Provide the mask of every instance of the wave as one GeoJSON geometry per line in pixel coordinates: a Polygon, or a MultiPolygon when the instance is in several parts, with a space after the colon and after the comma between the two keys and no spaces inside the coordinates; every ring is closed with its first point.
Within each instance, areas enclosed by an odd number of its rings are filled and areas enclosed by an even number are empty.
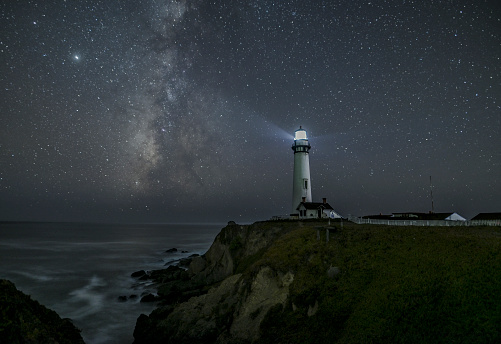
{"type": "Polygon", "coordinates": [[[103,308],[104,290],[100,290],[101,287],[105,287],[107,284],[103,279],[95,275],[89,280],[89,283],[80,289],[73,290],[70,294],[71,297],[69,301],[80,306],[75,307],[73,312],[69,317],[73,319],[80,319],[98,312],[103,308]]]}
{"type": "Polygon", "coordinates": [[[55,280],[55,279],[53,276],[38,274],[33,273],[25,271],[15,271],[16,274],[20,275],[39,282],[45,282],[55,280]]]}

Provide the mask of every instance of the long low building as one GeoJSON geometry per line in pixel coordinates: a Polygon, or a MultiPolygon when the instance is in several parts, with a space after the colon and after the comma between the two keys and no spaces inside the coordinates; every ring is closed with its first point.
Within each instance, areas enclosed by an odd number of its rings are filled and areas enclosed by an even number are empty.
{"type": "Polygon", "coordinates": [[[501,226],[501,213],[481,213],[469,220],[467,220],[462,216],[455,212],[441,213],[435,213],[407,212],[405,213],[393,213],[390,215],[381,214],[377,215],[367,215],[362,217],[350,216],[347,218],[351,221],[361,224],[379,224],[386,225],[419,226],[501,226]]]}
{"type": "Polygon", "coordinates": [[[471,223],[474,225],[484,225],[497,226],[501,226],[501,213],[480,213],[471,219],[471,223]]]}
{"type": "Polygon", "coordinates": [[[413,220],[436,221],[467,221],[464,217],[455,212],[440,213],[436,213],[408,212],[403,213],[393,213],[390,215],[382,215],[384,214],[363,216],[364,219],[370,219],[393,220],[413,220]]]}

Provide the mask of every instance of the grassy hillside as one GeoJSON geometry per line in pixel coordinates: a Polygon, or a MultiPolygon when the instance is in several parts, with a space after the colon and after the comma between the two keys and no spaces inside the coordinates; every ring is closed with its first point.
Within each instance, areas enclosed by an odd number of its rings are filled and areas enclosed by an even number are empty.
{"type": "Polygon", "coordinates": [[[267,265],[284,272],[292,270],[295,274],[289,301],[285,307],[277,306],[269,313],[261,326],[263,343],[488,343],[501,342],[501,227],[407,227],[343,224],[336,223],[328,244],[325,239],[325,228],[320,230],[321,240],[317,239],[318,223],[305,222],[303,227],[283,235],[244,271],[249,275],[256,271],[260,266],[267,265]]]}

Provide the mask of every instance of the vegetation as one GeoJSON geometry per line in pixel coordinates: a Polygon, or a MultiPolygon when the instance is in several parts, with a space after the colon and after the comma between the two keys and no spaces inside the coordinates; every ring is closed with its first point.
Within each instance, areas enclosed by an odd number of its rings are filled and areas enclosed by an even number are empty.
{"type": "Polygon", "coordinates": [[[0,343],[66,343],[70,344],[80,343],[84,343],[79,330],[67,319],[61,319],[57,313],[41,305],[28,296],[17,290],[12,282],[5,280],[0,280],[0,343]]]}
{"type": "Polygon", "coordinates": [[[289,302],[284,306],[275,306],[267,315],[261,326],[263,343],[501,343],[501,227],[405,227],[345,224],[336,223],[326,243],[325,226],[320,230],[317,223],[304,223],[303,227],[287,233],[277,239],[274,244],[257,259],[253,256],[253,265],[245,272],[250,275],[266,264],[281,272],[292,271],[295,275],[290,291],[289,302]],[[331,267],[337,267],[335,275],[326,273],[331,267]],[[317,232],[321,234],[318,241],[317,232]]]}
{"type": "MultiPolygon", "coordinates": [[[[202,283],[211,278],[216,283],[204,286],[211,289],[206,298],[191,298],[183,304],[184,298],[139,318],[134,335],[137,343],[176,342],[205,343],[209,340],[219,343],[309,343],[497,343],[501,341],[501,227],[405,227],[357,224],[314,220],[316,221],[275,221],[261,222],[246,226],[232,224],[224,228],[216,239],[205,270],[200,274],[202,283]],[[234,334],[243,328],[251,329],[245,338],[234,334]],[[231,274],[239,273],[236,279],[221,281],[231,274]],[[330,240],[326,241],[326,230],[330,240]]],[[[191,296],[190,284],[186,282],[185,288],[180,284],[179,291],[191,296]]]]}

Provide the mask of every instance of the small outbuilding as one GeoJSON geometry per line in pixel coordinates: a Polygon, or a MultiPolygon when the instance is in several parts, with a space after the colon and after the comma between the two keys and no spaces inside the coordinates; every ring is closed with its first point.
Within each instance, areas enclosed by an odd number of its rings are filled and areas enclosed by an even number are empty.
{"type": "Polygon", "coordinates": [[[297,209],[299,213],[299,219],[328,219],[328,218],[332,219],[341,218],[341,216],[336,212],[334,210],[331,205],[327,202],[325,197],[322,202],[306,202],[304,197],[303,200],[298,206],[297,209]]]}

